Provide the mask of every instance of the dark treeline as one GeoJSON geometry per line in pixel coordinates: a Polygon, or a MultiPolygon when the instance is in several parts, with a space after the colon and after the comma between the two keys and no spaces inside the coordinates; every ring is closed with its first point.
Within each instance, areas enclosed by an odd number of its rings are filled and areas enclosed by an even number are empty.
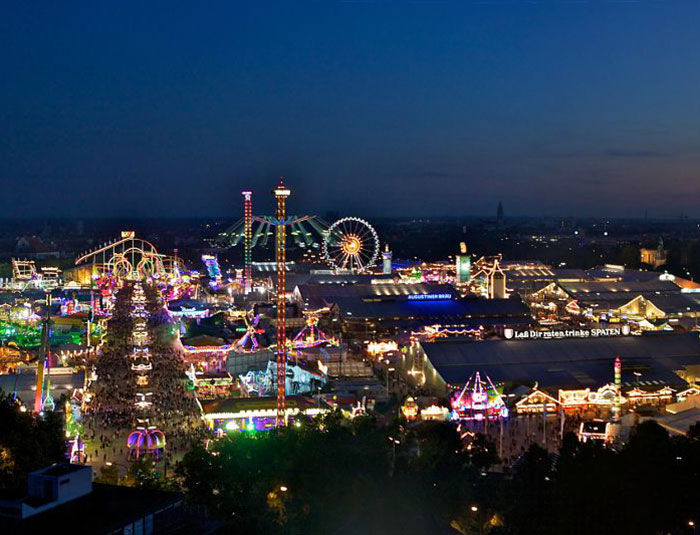
{"type": "Polygon", "coordinates": [[[620,451],[579,443],[574,435],[566,436],[559,456],[551,456],[537,446],[531,448],[508,474],[486,472],[497,462],[494,445],[479,435],[465,448],[455,429],[447,424],[429,424],[410,430],[377,427],[370,417],[349,422],[333,415],[323,421],[266,434],[236,434],[213,445],[209,451],[197,446],[186,456],[179,470],[190,500],[210,505],[230,533],[340,534],[373,533],[409,535],[415,533],[600,534],[607,533],[630,534],[693,533],[691,524],[700,512],[700,447],[697,428],[688,437],[672,438],[654,422],[638,425],[628,445],[620,451]]]}

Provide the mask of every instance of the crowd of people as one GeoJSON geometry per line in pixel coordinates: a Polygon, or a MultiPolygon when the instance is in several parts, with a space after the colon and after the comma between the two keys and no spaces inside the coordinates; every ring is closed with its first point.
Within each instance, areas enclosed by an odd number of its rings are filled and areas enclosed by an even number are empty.
{"type": "Polygon", "coordinates": [[[166,450],[171,457],[184,454],[192,440],[202,432],[198,415],[199,410],[193,392],[187,389],[185,356],[175,348],[172,323],[156,286],[151,284],[127,284],[117,292],[112,315],[107,327],[107,339],[95,366],[95,373],[89,385],[89,399],[85,412],[86,438],[88,442],[87,456],[89,462],[106,462],[112,459],[129,459],[128,432],[140,426],[156,426],[166,435],[166,450]],[[152,365],[146,370],[133,370],[135,352],[144,355],[140,361],[152,365]],[[139,400],[149,402],[139,404],[139,400]]]}

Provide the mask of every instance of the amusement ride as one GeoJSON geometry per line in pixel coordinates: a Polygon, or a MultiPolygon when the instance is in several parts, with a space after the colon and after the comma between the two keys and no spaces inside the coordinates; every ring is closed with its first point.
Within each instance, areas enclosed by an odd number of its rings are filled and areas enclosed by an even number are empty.
{"type": "Polygon", "coordinates": [[[374,228],[366,220],[355,217],[346,217],[337,221],[330,226],[323,241],[323,255],[330,266],[337,270],[348,270],[352,272],[363,272],[371,268],[376,264],[380,251],[380,245],[378,236],[374,228]]]}

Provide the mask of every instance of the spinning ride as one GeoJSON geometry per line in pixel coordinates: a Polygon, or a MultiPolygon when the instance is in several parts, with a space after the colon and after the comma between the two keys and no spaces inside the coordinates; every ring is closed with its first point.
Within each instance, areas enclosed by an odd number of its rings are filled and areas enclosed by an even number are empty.
{"type": "Polygon", "coordinates": [[[318,347],[338,346],[340,341],[335,337],[328,337],[318,326],[320,314],[327,311],[327,309],[322,309],[317,311],[303,312],[306,316],[306,326],[289,342],[292,348],[297,349],[306,349],[318,347]]]}
{"type": "Polygon", "coordinates": [[[485,375],[486,380],[482,381],[480,373],[476,372],[467,382],[462,390],[454,395],[450,402],[452,408],[451,419],[456,420],[480,420],[506,418],[509,412],[502,395],[502,386],[496,387],[489,377],[485,375]]]}
{"type": "Polygon", "coordinates": [[[329,227],[323,243],[323,255],[331,267],[338,270],[349,270],[355,272],[363,272],[374,266],[378,258],[380,250],[379,240],[375,229],[365,220],[354,217],[349,217],[338,220],[329,227]]]}
{"type": "Polygon", "coordinates": [[[241,339],[236,342],[235,347],[236,351],[249,352],[254,352],[258,350],[260,346],[256,334],[261,334],[263,331],[258,326],[260,319],[260,314],[255,315],[250,321],[247,314],[243,316],[245,323],[245,330],[246,332],[241,339]]]}

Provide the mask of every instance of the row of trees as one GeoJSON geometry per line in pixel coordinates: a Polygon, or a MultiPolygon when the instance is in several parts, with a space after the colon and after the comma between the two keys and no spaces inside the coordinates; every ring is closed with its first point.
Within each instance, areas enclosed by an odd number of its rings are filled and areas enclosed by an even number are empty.
{"type": "Polygon", "coordinates": [[[615,451],[593,444],[580,444],[574,435],[566,435],[560,455],[552,455],[534,445],[508,474],[487,471],[498,462],[495,445],[479,434],[466,445],[450,424],[433,423],[412,429],[379,426],[367,416],[350,422],[335,414],[321,420],[264,434],[236,433],[208,448],[195,446],[178,468],[185,489],[192,501],[209,505],[232,533],[348,534],[353,533],[438,533],[579,534],[628,533],[632,534],[691,533],[700,513],[700,444],[697,431],[687,437],[673,438],[653,421],[639,425],[624,450],[615,451]]]}
{"type": "Polygon", "coordinates": [[[197,445],[185,457],[178,469],[189,497],[195,502],[209,505],[214,513],[224,520],[231,533],[322,533],[326,534],[377,533],[440,533],[449,529],[449,521],[469,522],[474,493],[482,470],[496,461],[495,446],[482,437],[470,450],[464,449],[460,438],[452,426],[440,424],[426,426],[414,431],[408,431],[397,426],[380,427],[372,417],[363,417],[350,421],[335,413],[326,417],[266,433],[237,433],[213,444],[208,450],[197,445]]]}

